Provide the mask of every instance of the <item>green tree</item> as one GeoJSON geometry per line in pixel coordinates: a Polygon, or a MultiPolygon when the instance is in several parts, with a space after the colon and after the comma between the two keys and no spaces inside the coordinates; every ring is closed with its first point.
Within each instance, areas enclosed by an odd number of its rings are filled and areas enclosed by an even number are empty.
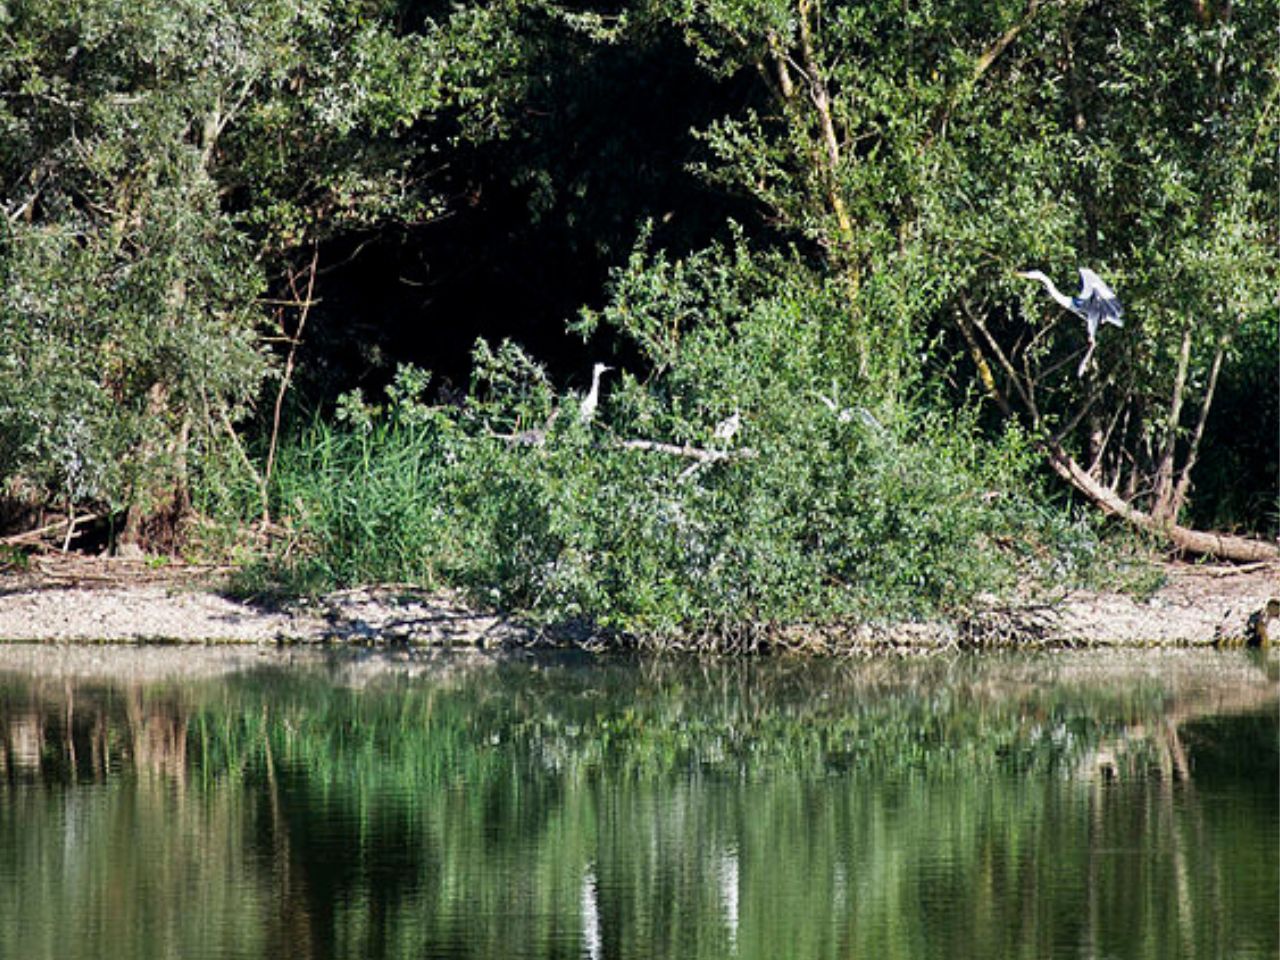
{"type": "Polygon", "coordinates": [[[847,290],[846,338],[858,370],[877,380],[909,372],[931,330],[967,344],[976,362],[976,385],[1032,428],[1055,471],[1110,512],[1169,536],[1177,548],[1248,558],[1274,556],[1274,546],[1238,538],[1204,536],[1180,526],[1216,385],[1233,360],[1246,368],[1266,360],[1238,354],[1244,331],[1273,324],[1277,67],[1268,32],[1277,7],[1147,2],[1104,11],[1076,2],[932,3],[827,7],[812,0],[671,0],[658,15],[681,28],[708,68],[728,75],[753,71],[760,79],[761,98],[703,132],[715,159],[704,167],[708,177],[754,196],[780,225],[810,242],[847,290]],[[1082,348],[1079,325],[1058,322],[1010,274],[1034,263],[1065,273],[1070,265],[1093,265],[1115,279],[1130,307],[1128,328],[1103,355],[1103,375],[1080,383],[1061,374],[1064,354],[1082,348]]]}
{"type": "Polygon", "coordinates": [[[966,170],[1008,170],[1002,180],[968,181],[965,206],[977,214],[971,226],[948,232],[951,246],[967,244],[991,253],[990,267],[957,294],[954,316],[997,403],[1007,412],[1018,411],[1041,437],[1054,470],[1110,513],[1164,536],[1177,548],[1244,559],[1274,557],[1274,545],[1194,531],[1182,526],[1214,401],[1223,378],[1256,379],[1258,367],[1274,368],[1276,245],[1277,64],[1268,33],[1279,9],[1274,3],[1249,6],[1151,3],[1104,11],[1067,6],[1052,13],[1031,8],[1017,42],[992,69],[988,92],[971,100],[955,126],[966,170]],[[1109,332],[1101,366],[1082,380],[1075,378],[1064,356],[1084,346],[1079,323],[1028,290],[1013,304],[1006,278],[997,270],[1022,258],[1066,277],[1076,263],[1105,269],[1122,291],[1128,309],[1124,331],[1109,332]]]}
{"type": "Polygon", "coordinates": [[[138,541],[146,518],[185,513],[191,459],[229,431],[255,400],[270,365],[260,334],[270,332],[268,284],[310,261],[315,243],[340,231],[400,218],[426,218],[441,207],[418,170],[431,142],[406,136],[416,122],[466,84],[468,22],[441,26],[423,17],[416,30],[402,29],[394,3],[201,2],[20,0],[0,5],[0,275],[0,434],[4,455],[0,478],[78,504],[127,510],[124,539],[138,541]]]}

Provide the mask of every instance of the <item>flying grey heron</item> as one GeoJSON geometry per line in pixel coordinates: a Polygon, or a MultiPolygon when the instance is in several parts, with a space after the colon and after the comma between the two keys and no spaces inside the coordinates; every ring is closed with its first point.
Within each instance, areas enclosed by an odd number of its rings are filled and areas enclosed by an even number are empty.
{"type": "Polygon", "coordinates": [[[587,424],[593,419],[599,400],[599,388],[602,374],[614,368],[598,361],[593,368],[592,384],[588,393],[582,401],[579,407],[578,417],[581,424],[587,424]]]}
{"type": "Polygon", "coordinates": [[[1018,277],[1036,280],[1043,284],[1051,296],[1063,307],[1084,319],[1086,325],[1089,347],[1078,369],[1078,377],[1082,377],[1095,349],[1098,327],[1105,322],[1122,328],[1123,308],[1113,290],[1091,269],[1080,267],[1079,271],[1081,282],[1080,292],[1074,297],[1062,293],[1044,273],[1038,270],[1015,272],[1018,277]]]}

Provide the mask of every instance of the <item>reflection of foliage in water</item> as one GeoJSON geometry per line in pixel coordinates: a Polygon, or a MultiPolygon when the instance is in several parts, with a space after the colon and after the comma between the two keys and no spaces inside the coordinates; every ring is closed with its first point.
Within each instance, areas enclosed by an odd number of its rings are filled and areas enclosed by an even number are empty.
{"type": "MultiPolygon", "coordinates": [[[[67,694],[16,680],[0,685],[6,732],[15,718],[39,716],[47,734],[39,779],[65,783],[88,776],[101,786],[49,794],[17,785],[36,774],[9,755],[0,832],[0,876],[23,876],[33,894],[0,893],[0,955],[75,955],[27,948],[40,923],[91,944],[90,919],[112,889],[132,903],[109,928],[115,957],[146,953],[133,929],[175,944],[210,935],[181,905],[188,891],[200,891],[202,915],[225,919],[218,934],[230,953],[352,956],[576,954],[588,935],[582,927],[588,893],[611,956],[893,956],[1050,954],[1055,946],[1093,938],[1098,951],[1137,956],[1219,955],[1254,942],[1274,954],[1274,846],[1261,834],[1275,786],[1224,806],[1200,802],[1171,757],[1167,718],[1194,715],[1196,696],[1148,673],[1114,684],[1050,683],[1051,661],[1005,673],[972,663],[655,665],[620,662],[600,668],[555,661],[413,676],[392,672],[350,686],[346,673],[261,671],[198,687],[77,690],[67,739],[67,694]],[[114,758],[92,769],[93,735],[114,758]],[[1262,881],[1251,896],[1237,877],[1262,881]]],[[[1222,730],[1198,733],[1200,756],[1209,756],[1243,729],[1225,720],[1222,730]]],[[[1274,748],[1274,721],[1255,728],[1256,746],[1274,748]]]]}
{"type": "Polygon", "coordinates": [[[246,754],[267,741],[326,782],[348,782],[366,789],[387,776],[403,789],[433,786],[461,775],[468,783],[485,782],[495,776],[552,774],[576,779],[626,775],[682,775],[692,769],[718,776],[764,778],[777,771],[813,776],[859,769],[884,778],[922,770],[934,775],[965,775],[1005,767],[1051,768],[1078,762],[1098,741],[1120,733],[1132,718],[1160,716],[1168,691],[1153,681],[1106,696],[1091,690],[1092,710],[1081,710],[1080,693],[1052,687],[1002,701],[967,687],[935,685],[938,678],[840,681],[839,675],[814,681],[801,671],[778,676],[758,667],[719,667],[709,674],[676,670],[638,679],[631,665],[602,670],[529,671],[522,667],[498,670],[448,686],[417,686],[392,679],[376,688],[337,690],[322,679],[277,690],[279,677],[245,678],[243,694],[270,702],[270,713],[253,718],[239,710],[220,715],[250,727],[223,733],[228,762],[242,763],[246,754]]]}

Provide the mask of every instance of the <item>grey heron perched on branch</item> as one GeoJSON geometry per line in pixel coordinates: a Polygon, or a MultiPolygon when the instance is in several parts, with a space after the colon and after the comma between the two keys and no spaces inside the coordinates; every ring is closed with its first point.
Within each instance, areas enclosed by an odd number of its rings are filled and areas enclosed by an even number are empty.
{"type": "Polygon", "coordinates": [[[1043,284],[1049,293],[1060,305],[1081,317],[1085,321],[1089,346],[1076,374],[1081,378],[1095,350],[1098,327],[1105,322],[1122,328],[1123,308],[1113,290],[1092,270],[1082,267],[1078,270],[1081,280],[1081,291],[1074,297],[1062,293],[1044,273],[1038,270],[1015,272],[1018,277],[1036,280],[1043,284]]]}
{"type": "Polygon", "coordinates": [[[819,394],[818,398],[835,416],[839,423],[844,424],[851,422],[855,417],[866,427],[881,433],[885,432],[885,427],[867,408],[860,406],[853,408],[843,408],[833,399],[825,395],[819,394]]]}
{"type": "Polygon", "coordinates": [[[739,431],[742,424],[742,418],[740,412],[736,410],[731,416],[722,420],[715,425],[713,432],[713,437],[718,440],[723,441],[731,441],[739,431]]]}
{"type": "Polygon", "coordinates": [[[601,376],[614,368],[598,361],[593,368],[592,384],[589,391],[580,404],[578,414],[579,422],[585,425],[593,419],[599,400],[599,392],[601,376]]]}

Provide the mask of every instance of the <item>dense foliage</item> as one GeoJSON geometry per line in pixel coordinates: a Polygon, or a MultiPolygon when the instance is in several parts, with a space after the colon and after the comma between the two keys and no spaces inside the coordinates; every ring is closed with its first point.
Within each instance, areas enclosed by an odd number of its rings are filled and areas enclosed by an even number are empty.
{"type": "Polygon", "coordinates": [[[775,624],[964,611],[980,593],[1010,586],[1021,576],[1067,577],[1083,574],[1095,548],[1091,533],[1039,505],[1027,442],[1017,431],[987,442],[971,421],[879,394],[849,375],[841,344],[824,336],[840,309],[840,291],[800,284],[788,258],[775,256],[762,266],[740,248],[710,250],[681,265],[639,252],[618,275],[610,307],[582,322],[615,324],[654,370],[645,380],[624,372],[595,420],[582,422],[577,396],[556,397],[543,370],[514,346],[478,352],[478,388],[462,411],[425,405],[423,375],[404,368],[381,405],[348,395],[335,426],[317,424],[286,452],[272,494],[292,522],[284,567],[298,585],[366,580],[447,582],[469,586],[480,599],[551,620],[580,619],[644,639],[703,633],[750,648],[775,624]],[[678,317],[718,317],[683,329],[678,317]]]}
{"type": "Polygon", "coordinates": [[[262,337],[270,331],[268,286],[306,246],[328,235],[392,218],[425,217],[439,206],[417,167],[430,145],[404,136],[416,119],[446,101],[448,54],[454,42],[445,27],[430,34],[399,34],[388,14],[365,4],[98,2],[0,5],[0,190],[4,203],[0,229],[0,480],[20,479],[67,503],[154,512],[175,496],[183,501],[191,463],[256,400],[267,366],[262,337]]]}
{"type": "Polygon", "coordinates": [[[1276,500],[1277,5],[1146,0],[1105,10],[1077,1],[825,6],[812,0],[655,0],[626,6],[510,0],[501,4],[345,0],[339,3],[8,2],[0,6],[0,479],[8,496],[118,517],[127,539],[143,540],[145,520],[197,507],[282,532],[285,567],[343,582],[400,577],[466,583],[505,605],[642,631],[952,608],[1020,576],[1071,571],[1089,538],[1047,506],[1036,458],[1108,511],[1194,550],[1188,519],[1274,536],[1276,500]],[[409,354],[435,368],[436,347],[488,329],[467,302],[503,303],[521,343],[481,342],[470,368],[471,389],[434,395],[411,368],[375,410],[397,360],[390,330],[404,323],[385,287],[426,289],[414,306],[417,344],[409,354]],[[1075,265],[1093,266],[1121,292],[1127,325],[1103,331],[1093,367],[1077,377],[1083,325],[1016,276],[1016,268],[1043,268],[1066,288],[1075,265]],[[340,378],[365,377],[373,388],[335,408],[346,419],[283,423],[280,400],[301,364],[305,406],[333,412],[340,378]],[[605,376],[602,403],[589,423],[551,370],[588,369],[594,359],[620,367],[605,376]],[[591,347],[538,356],[528,318],[582,336],[591,347]],[[1228,417],[1263,403],[1263,427],[1231,431],[1228,417]],[[392,270],[363,249],[418,251],[405,276],[403,252],[392,270]]]}

